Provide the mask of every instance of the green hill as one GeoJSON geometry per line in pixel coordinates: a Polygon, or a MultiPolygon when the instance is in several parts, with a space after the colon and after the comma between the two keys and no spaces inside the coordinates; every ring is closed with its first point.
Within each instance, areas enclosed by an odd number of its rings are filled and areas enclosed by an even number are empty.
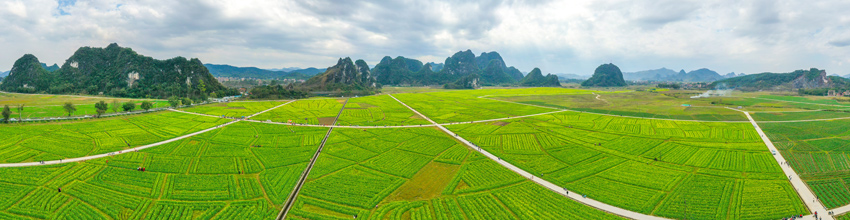
{"type": "Polygon", "coordinates": [[[581,84],[581,86],[607,87],[625,86],[626,84],[623,78],[623,75],[621,71],[616,65],[610,63],[600,65],[594,72],[593,76],[581,84]]]}
{"type": "Polygon", "coordinates": [[[214,77],[231,77],[265,79],[306,79],[310,77],[308,75],[297,72],[274,71],[262,69],[254,67],[238,67],[229,65],[207,64],[204,65],[214,77]]]}
{"type": "Polygon", "coordinates": [[[104,48],[81,47],[57,70],[51,73],[44,68],[33,55],[25,55],[16,62],[9,76],[4,79],[0,89],[13,92],[66,94],[100,94],[119,97],[141,97],[164,98],[172,96],[189,97],[202,100],[210,95],[220,96],[238,94],[235,90],[225,88],[213,77],[197,58],[189,59],[178,57],[166,60],[158,60],[138,54],[130,48],[123,48],[114,43],[104,48]]]}
{"type": "Polygon", "coordinates": [[[561,85],[557,76],[553,74],[548,74],[545,76],[543,76],[539,68],[534,68],[531,72],[524,77],[519,83],[520,86],[535,87],[557,87],[561,85]]]}
{"type": "Polygon", "coordinates": [[[380,88],[380,84],[378,84],[372,76],[368,65],[363,60],[359,60],[352,62],[351,58],[347,57],[338,59],[337,64],[329,68],[323,73],[312,77],[302,84],[295,86],[299,89],[309,91],[313,91],[330,92],[348,94],[374,94],[380,88]]]}
{"type": "Polygon", "coordinates": [[[788,73],[765,73],[745,75],[716,81],[708,85],[711,88],[716,88],[722,86],[746,91],[769,90],[811,89],[836,88],[850,88],[850,80],[836,76],[828,76],[825,70],[821,70],[814,68],[807,70],[798,70],[788,73]]]}

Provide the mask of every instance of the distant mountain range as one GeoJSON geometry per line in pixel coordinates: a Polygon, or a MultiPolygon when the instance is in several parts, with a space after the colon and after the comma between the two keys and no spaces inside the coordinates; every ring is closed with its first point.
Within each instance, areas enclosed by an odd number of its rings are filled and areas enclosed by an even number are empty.
{"type": "Polygon", "coordinates": [[[742,74],[738,75],[733,72],[725,75],[721,75],[716,72],[706,68],[685,72],[684,70],[676,71],[665,68],[659,68],[661,69],[647,70],[635,72],[628,72],[623,74],[625,80],[661,81],[676,82],[709,82],[744,75],[742,74]]]}
{"type": "Polygon", "coordinates": [[[255,67],[239,67],[223,64],[204,64],[204,65],[214,77],[231,77],[244,78],[271,79],[307,79],[314,75],[325,71],[325,69],[310,68],[304,69],[294,68],[290,71],[282,71],[262,69],[255,67]]]}
{"type": "Polygon", "coordinates": [[[0,77],[4,77],[8,75],[10,71],[3,71],[5,72],[0,72],[0,77]]]}
{"type": "Polygon", "coordinates": [[[119,97],[138,97],[167,98],[172,96],[189,97],[196,99],[204,99],[209,96],[223,96],[237,94],[236,90],[225,88],[212,76],[198,59],[189,59],[178,57],[166,60],[159,60],[144,56],[138,54],[130,48],[123,48],[114,43],[104,48],[81,47],[60,67],[55,64],[51,66],[41,63],[34,55],[26,54],[17,60],[10,71],[8,76],[3,79],[0,90],[14,92],[35,93],[70,94],[101,94],[119,97]]]}
{"type": "Polygon", "coordinates": [[[807,70],[798,70],[788,73],[763,73],[746,75],[715,81],[709,85],[710,88],[727,87],[746,91],[769,90],[809,89],[842,88],[850,87],[850,80],[837,76],[828,76],[825,70],[821,70],[814,68],[807,70]]]}

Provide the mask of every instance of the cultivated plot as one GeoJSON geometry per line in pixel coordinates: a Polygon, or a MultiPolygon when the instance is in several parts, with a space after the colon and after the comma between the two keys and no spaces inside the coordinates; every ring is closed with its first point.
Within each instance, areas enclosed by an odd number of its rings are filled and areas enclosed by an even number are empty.
{"type": "Polygon", "coordinates": [[[835,120],[832,121],[798,122],[776,123],[760,123],[759,125],[779,150],[790,165],[809,186],[827,208],[833,208],[850,204],[850,159],[848,155],[850,151],[850,120],[835,120]]]}
{"type": "Polygon", "coordinates": [[[327,128],[285,127],[257,123],[239,122],[222,129],[154,148],[83,162],[45,166],[0,169],[0,218],[5,219],[254,219],[270,219],[274,218],[316,149],[327,128]]]}
{"type": "Polygon", "coordinates": [[[349,99],[336,125],[378,126],[414,125],[430,124],[428,121],[423,119],[398,102],[387,95],[370,96],[353,98],[349,99]]]}
{"type": "Polygon", "coordinates": [[[209,128],[231,120],[173,112],[160,112],[147,114],[81,121],[73,121],[50,123],[20,124],[10,124],[0,126],[0,163],[10,163],[65,159],[112,152],[161,141],[209,128]]]}
{"type": "Polygon", "coordinates": [[[620,92],[618,93],[578,94],[558,95],[517,96],[505,97],[492,97],[495,99],[528,104],[569,109],[580,111],[616,115],[665,119],[724,121],[748,121],[740,112],[725,108],[727,106],[715,106],[709,100],[677,97],[678,94],[670,94],[655,92],[620,92]]]}
{"type": "Polygon", "coordinates": [[[286,105],[253,117],[251,119],[263,121],[270,120],[276,122],[287,122],[308,124],[317,125],[331,125],[343,106],[345,99],[310,99],[298,100],[286,105]]]}
{"type": "Polygon", "coordinates": [[[583,113],[565,112],[547,115],[488,123],[450,125],[446,127],[501,158],[531,173],[570,190],[605,203],[642,213],[671,218],[706,219],[768,219],[808,213],[776,162],[749,123],[706,123],[614,117],[583,113]]]}
{"type": "Polygon", "coordinates": [[[465,94],[442,92],[438,93],[414,93],[396,94],[395,97],[438,123],[460,122],[502,118],[556,111],[552,109],[511,103],[493,100],[479,98],[465,94]]]}
{"type": "Polygon", "coordinates": [[[277,101],[259,101],[215,103],[180,109],[184,111],[197,113],[217,116],[234,117],[246,117],[262,111],[289,102],[284,100],[277,101]]]}
{"type": "Polygon", "coordinates": [[[619,217],[586,206],[550,191],[510,171],[476,152],[470,150],[433,127],[426,128],[386,129],[355,129],[335,128],[287,217],[291,219],[511,219],[567,219],[576,218],[599,219],[615,219],[619,217]]]}

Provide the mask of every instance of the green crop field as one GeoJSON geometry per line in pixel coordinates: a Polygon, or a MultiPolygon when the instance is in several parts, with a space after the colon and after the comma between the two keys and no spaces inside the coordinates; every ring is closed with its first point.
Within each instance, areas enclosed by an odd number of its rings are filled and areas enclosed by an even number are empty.
{"type": "MultiPolygon", "coordinates": [[[[783,96],[764,93],[736,93],[734,97],[689,98],[701,91],[673,90],[584,90],[560,88],[493,88],[470,90],[449,90],[415,87],[391,89],[393,96],[467,140],[498,157],[491,159],[433,126],[404,128],[395,125],[429,125],[428,121],[386,94],[348,98],[318,98],[289,100],[216,103],[182,109],[210,116],[168,111],[107,118],[41,123],[0,124],[0,164],[74,158],[130,149],[215,127],[207,132],[143,150],[78,162],[22,167],[0,167],[0,219],[273,219],[288,206],[287,219],[622,219],[607,209],[583,204],[582,198],[568,198],[534,182],[544,180],[570,191],[571,196],[584,197],[633,212],[674,219],[774,219],[810,213],[796,190],[811,190],[828,209],[850,204],[850,120],[792,121],[850,117],[840,98],[783,96]],[[752,116],[809,188],[795,190],[764,142],[742,112],[726,108],[740,106],[752,116]],[[215,116],[241,117],[278,107],[244,121],[216,127],[232,120],[215,116]],[[536,176],[532,178],[520,175],[495,161],[505,161],[536,176]],[[318,156],[302,185],[298,184],[316,152],[318,156]],[[364,125],[360,128],[333,127],[312,127],[316,125],[364,125]],[[287,201],[296,186],[301,186],[293,201],[287,201]],[[267,123],[292,121],[293,125],[267,123]],[[326,137],[324,148],[317,152],[326,137]]],[[[50,105],[79,97],[81,102],[99,101],[98,97],[34,95],[45,99],[28,102],[24,95],[0,93],[19,103],[50,105]]]]}
{"type": "Polygon", "coordinates": [[[353,98],[349,99],[339,119],[338,125],[382,126],[407,125],[429,124],[429,121],[423,119],[398,102],[387,95],[370,96],[353,98]]]}
{"type": "Polygon", "coordinates": [[[832,208],[850,204],[850,164],[850,147],[850,120],[834,120],[830,121],[797,122],[785,123],[760,123],[760,126],[780,151],[791,166],[807,183],[816,195],[820,197],[825,206],[832,208]]]}
{"type": "Polygon", "coordinates": [[[693,99],[676,95],[656,92],[620,92],[614,93],[580,94],[524,96],[500,97],[493,97],[496,99],[514,102],[568,109],[605,114],[631,116],[652,118],[690,120],[725,121],[744,121],[748,120],[739,112],[723,108],[727,106],[716,106],[706,99],[693,99]]]}
{"type": "Polygon", "coordinates": [[[181,110],[185,111],[217,116],[236,117],[248,116],[285,103],[289,101],[282,100],[280,101],[242,101],[222,103],[215,103],[197,106],[181,109],[181,110]]]}
{"type": "Polygon", "coordinates": [[[262,114],[256,116],[251,119],[264,121],[269,120],[276,122],[290,122],[295,123],[314,124],[312,125],[321,124],[327,125],[331,124],[343,106],[345,99],[326,99],[313,99],[299,100],[262,114]]]}
{"type": "MultiPolygon", "coordinates": [[[[64,109],[63,106],[66,102],[70,102],[74,104],[77,110],[71,114],[74,116],[89,115],[97,114],[94,104],[100,101],[105,101],[111,106],[113,101],[117,101],[122,104],[125,102],[133,102],[140,106],[142,99],[131,99],[106,97],[86,96],[53,95],[33,94],[0,93],[0,106],[9,105],[13,113],[11,117],[18,118],[24,118],[61,117],[69,115],[64,109]],[[23,111],[19,112],[17,108],[20,105],[24,105],[23,111]]],[[[168,102],[164,100],[158,100],[148,99],[157,107],[164,107],[169,106],[168,102]]],[[[113,113],[111,109],[106,113],[113,113]]],[[[142,110],[137,106],[136,110],[142,110]]]]}
{"type": "Polygon", "coordinates": [[[280,130],[278,126],[258,123],[240,122],[219,130],[151,149],[83,162],[43,167],[11,168],[0,169],[0,219],[34,218],[39,219],[268,219],[274,218],[318,145],[311,137],[318,135],[323,136],[327,129],[292,127],[280,130]],[[145,167],[147,171],[137,171],[136,167],[145,167]]]}
{"type": "Polygon", "coordinates": [[[753,128],[749,123],[710,123],[624,118],[572,112],[560,113],[499,122],[452,125],[447,127],[486,150],[530,172],[554,183],[603,202],[643,213],[673,218],[705,219],[752,219],[775,218],[808,212],[753,128]]]}
{"type": "Polygon", "coordinates": [[[751,113],[751,116],[757,121],[783,121],[802,120],[825,119],[850,118],[850,113],[842,111],[801,111],[799,112],[761,112],[751,113]]]}
{"type": "Polygon", "coordinates": [[[573,218],[596,219],[617,219],[618,217],[583,205],[547,190],[468,149],[437,129],[431,128],[383,129],[365,130],[336,128],[331,136],[288,216],[289,219],[510,219],[568,219],[573,218]]]}
{"type": "Polygon", "coordinates": [[[414,93],[396,94],[395,97],[438,123],[460,122],[502,118],[556,111],[552,109],[517,104],[487,99],[477,98],[473,95],[460,93],[442,92],[437,92],[433,93],[414,93]]]}
{"type": "Polygon", "coordinates": [[[11,163],[72,158],[111,152],[157,142],[208,128],[230,120],[172,112],[163,112],[122,117],[68,122],[0,125],[0,162],[11,163]]]}

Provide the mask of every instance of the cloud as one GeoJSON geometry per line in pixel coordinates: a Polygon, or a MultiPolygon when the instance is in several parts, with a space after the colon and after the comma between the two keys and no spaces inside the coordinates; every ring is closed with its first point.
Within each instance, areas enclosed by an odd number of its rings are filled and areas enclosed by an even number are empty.
{"type": "Polygon", "coordinates": [[[455,0],[411,1],[286,0],[282,1],[242,0],[187,0],[183,1],[123,0],[0,0],[0,23],[5,24],[0,39],[4,53],[0,53],[0,70],[9,69],[16,59],[26,53],[36,54],[42,61],[61,63],[81,46],[103,47],[112,42],[131,47],[139,53],[161,59],[177,56],[198,57],[204,62],[268,68],[326,66],[332,65],[339,56],[364,59],[372,65],[386,55],[421,58],[425,62],[440,62],[457,51],[472,49],[475,53],[498,50],[510,65],[525,71],[538,66],[545,72],[587,74],[601,63],[613,62],[626,71],[661,68],[694,69],[706,67],[722,72],[744,72],[785,71],[813,67],[824,68],[832,72],[845,72],[850,42],[850,15],[846,15],[850,2],[834,0],[815,1],[779,0],[734,1],[730,0],[636,0],[579,0],[571,1],[499,0],[464,1],[455,0]]]}

